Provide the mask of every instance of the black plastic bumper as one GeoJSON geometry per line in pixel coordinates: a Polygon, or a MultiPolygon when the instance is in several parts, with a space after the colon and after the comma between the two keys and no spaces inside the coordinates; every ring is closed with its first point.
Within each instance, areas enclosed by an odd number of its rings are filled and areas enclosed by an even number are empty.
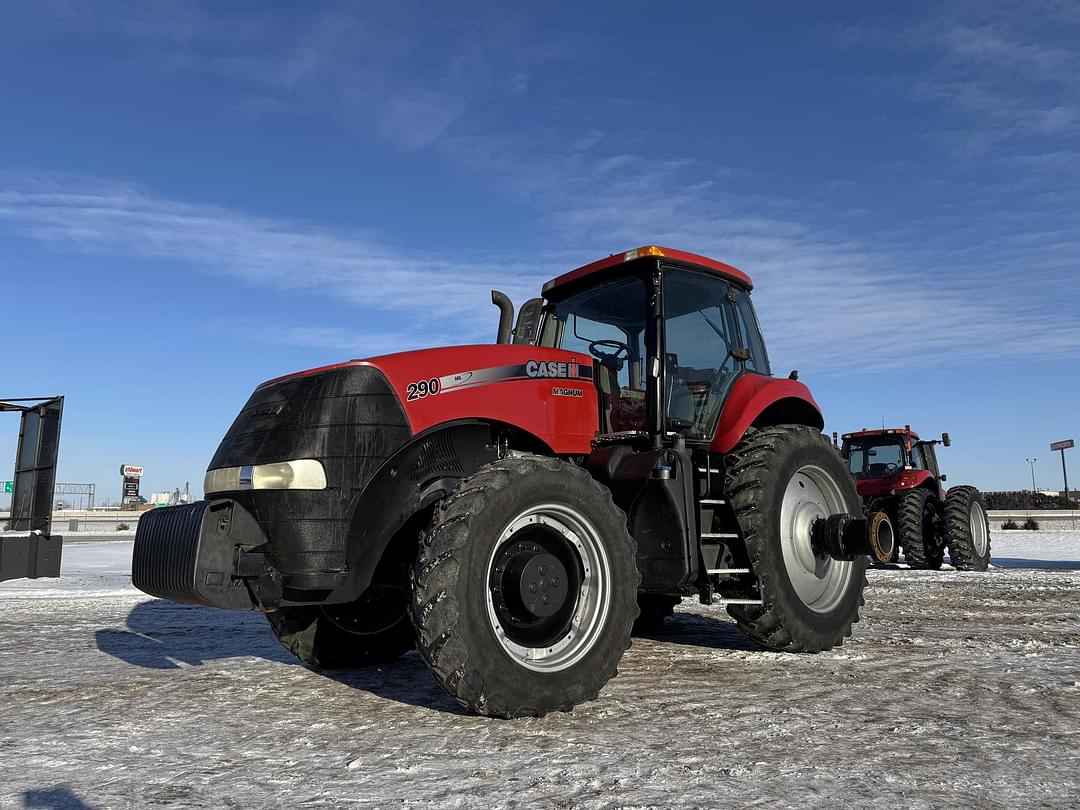
{"type": "Polygon", "coordinates": [[[135,538],[131,581],[139,589],[153,596],[184,603],[238,610],[259,609],[248,583],[273,576],[265,564],[265,556],[256,550],[265,543],[265,537],[257,522],[243,506],[227,498],[152,510],[140,517],[135,538]]]}

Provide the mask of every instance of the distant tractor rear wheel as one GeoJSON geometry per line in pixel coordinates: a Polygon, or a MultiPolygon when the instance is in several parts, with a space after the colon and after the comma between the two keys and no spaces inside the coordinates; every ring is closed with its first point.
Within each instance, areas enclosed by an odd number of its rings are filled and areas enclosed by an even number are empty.
{"type": "Polygon", "coordinates": [[[956,486],[948,490],[945,502],[945,536],[951,562],[958,570],[971,571],[987,571],[990,559],[990,534],[987,514],[979,490],[970,486],[956,486]]]}
{"type": "MultiPolygon", "coordinates": [[[[888,516],[890,521],[895,525],[896,522],[895,511],[892,507],[891,499],[883,497],[869,497],[864,505],[864,513],[868,518],[878,511],[884,511],[888,516]]],[[[887,563],[894,564],[899,561],[900,549],[900,542],[893,543],[893,550],[887,563]]]]}
{"type": "Polygon", "coordinates": [[[728,605],[728,611],[748,635],[769,649],[797,652],[818,652],[843,643],[858,618],[865,581],[866,557],[841,562],[813,548],[810,531],[815,521],[835,513],[860,514],[861,506],[852,478],[840,456],[817,430],[803,426],[787,425],[757,430],[745,437],[727,457],[727,490],[762,596],[762,605],[728,605]]]}
{"type": "Polygon", "coordinates": [[[391,663],[415,646],[415,635],[408,613],[408,601],[405,591],[398,587],[372,585],[358,600],[344,604],[282,607],[266,615],[273,631],[283,646],[299,659],[312,666],[326,668],[346,668],[391,663]]]}
{"type": "Polygon", "coordinates": [[[940,569],[944,556],[941,535],[941,526],[940,503],[927,488],[918,488],[904,493],[900,498],[897,508],[897,522],[896,527],[900,544],[904,550],[906,561],[912,569],[940,569]]]}
{"type": "Polygon", "coordinates": [[[629,645],[632,625],[638,613],[636,545],[628,533],[625,514],[613,503],[610,492],[577,465],[541,456],[515,456],[481,467],[437,507],[413,569],[411,608],[420,650],[438,682],[461,704],[480,714],[501,717],[539,716],[593,699],[617,671],[618,662],[629,645]]]}

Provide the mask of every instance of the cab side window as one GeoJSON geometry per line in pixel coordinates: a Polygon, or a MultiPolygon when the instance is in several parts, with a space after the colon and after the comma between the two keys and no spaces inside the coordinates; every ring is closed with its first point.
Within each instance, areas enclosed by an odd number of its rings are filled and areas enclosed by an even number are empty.
{"type": "Polygon", "coordinates": [[[748,293],[740,290],[736,294],[736,316],[742,345],[749,350],[750,357],[744,364],[745,370],[767,375],[771,373],[768,359],[760,328],[748,293]]]}

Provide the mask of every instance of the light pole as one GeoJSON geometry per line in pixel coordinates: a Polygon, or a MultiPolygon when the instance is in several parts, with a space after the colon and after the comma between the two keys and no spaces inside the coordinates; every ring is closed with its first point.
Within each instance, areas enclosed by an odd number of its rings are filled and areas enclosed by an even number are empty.
{"type": "Polygon", "coordinates": [[[1027,463],[1031,466],[1032,484],[1032,489],[1033,495],[1037,493],[1035,479],[1034,468],[1037,458],[1032,458],[1030,459],[1026,459],[1027,463]]]}

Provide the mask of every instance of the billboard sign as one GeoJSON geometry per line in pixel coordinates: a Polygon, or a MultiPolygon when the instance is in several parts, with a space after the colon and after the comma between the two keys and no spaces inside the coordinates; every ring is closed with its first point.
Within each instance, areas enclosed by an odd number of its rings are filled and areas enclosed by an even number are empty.
{"type": "Polygon", "coordinates": [[[136,477],[128,476],[123,479],[122,497],[125,502],[137,500],[139,496],[139,483],[140,479],[136,477]]]}
{"type": "Polygon", "coordinates": [[[1070,449],[1074,447],[1074,440],[1070,439],[1052,443],[1050,446],[1050,451],[1062,451],[1066,449],[1070,449]]]}
{"type": "Polygon", "coordinates": [[[144,470],[143,466],[123,464],[120,469],[120,475],[126,478],[129,477],[140,478],[143,474],[144,470]]]}

